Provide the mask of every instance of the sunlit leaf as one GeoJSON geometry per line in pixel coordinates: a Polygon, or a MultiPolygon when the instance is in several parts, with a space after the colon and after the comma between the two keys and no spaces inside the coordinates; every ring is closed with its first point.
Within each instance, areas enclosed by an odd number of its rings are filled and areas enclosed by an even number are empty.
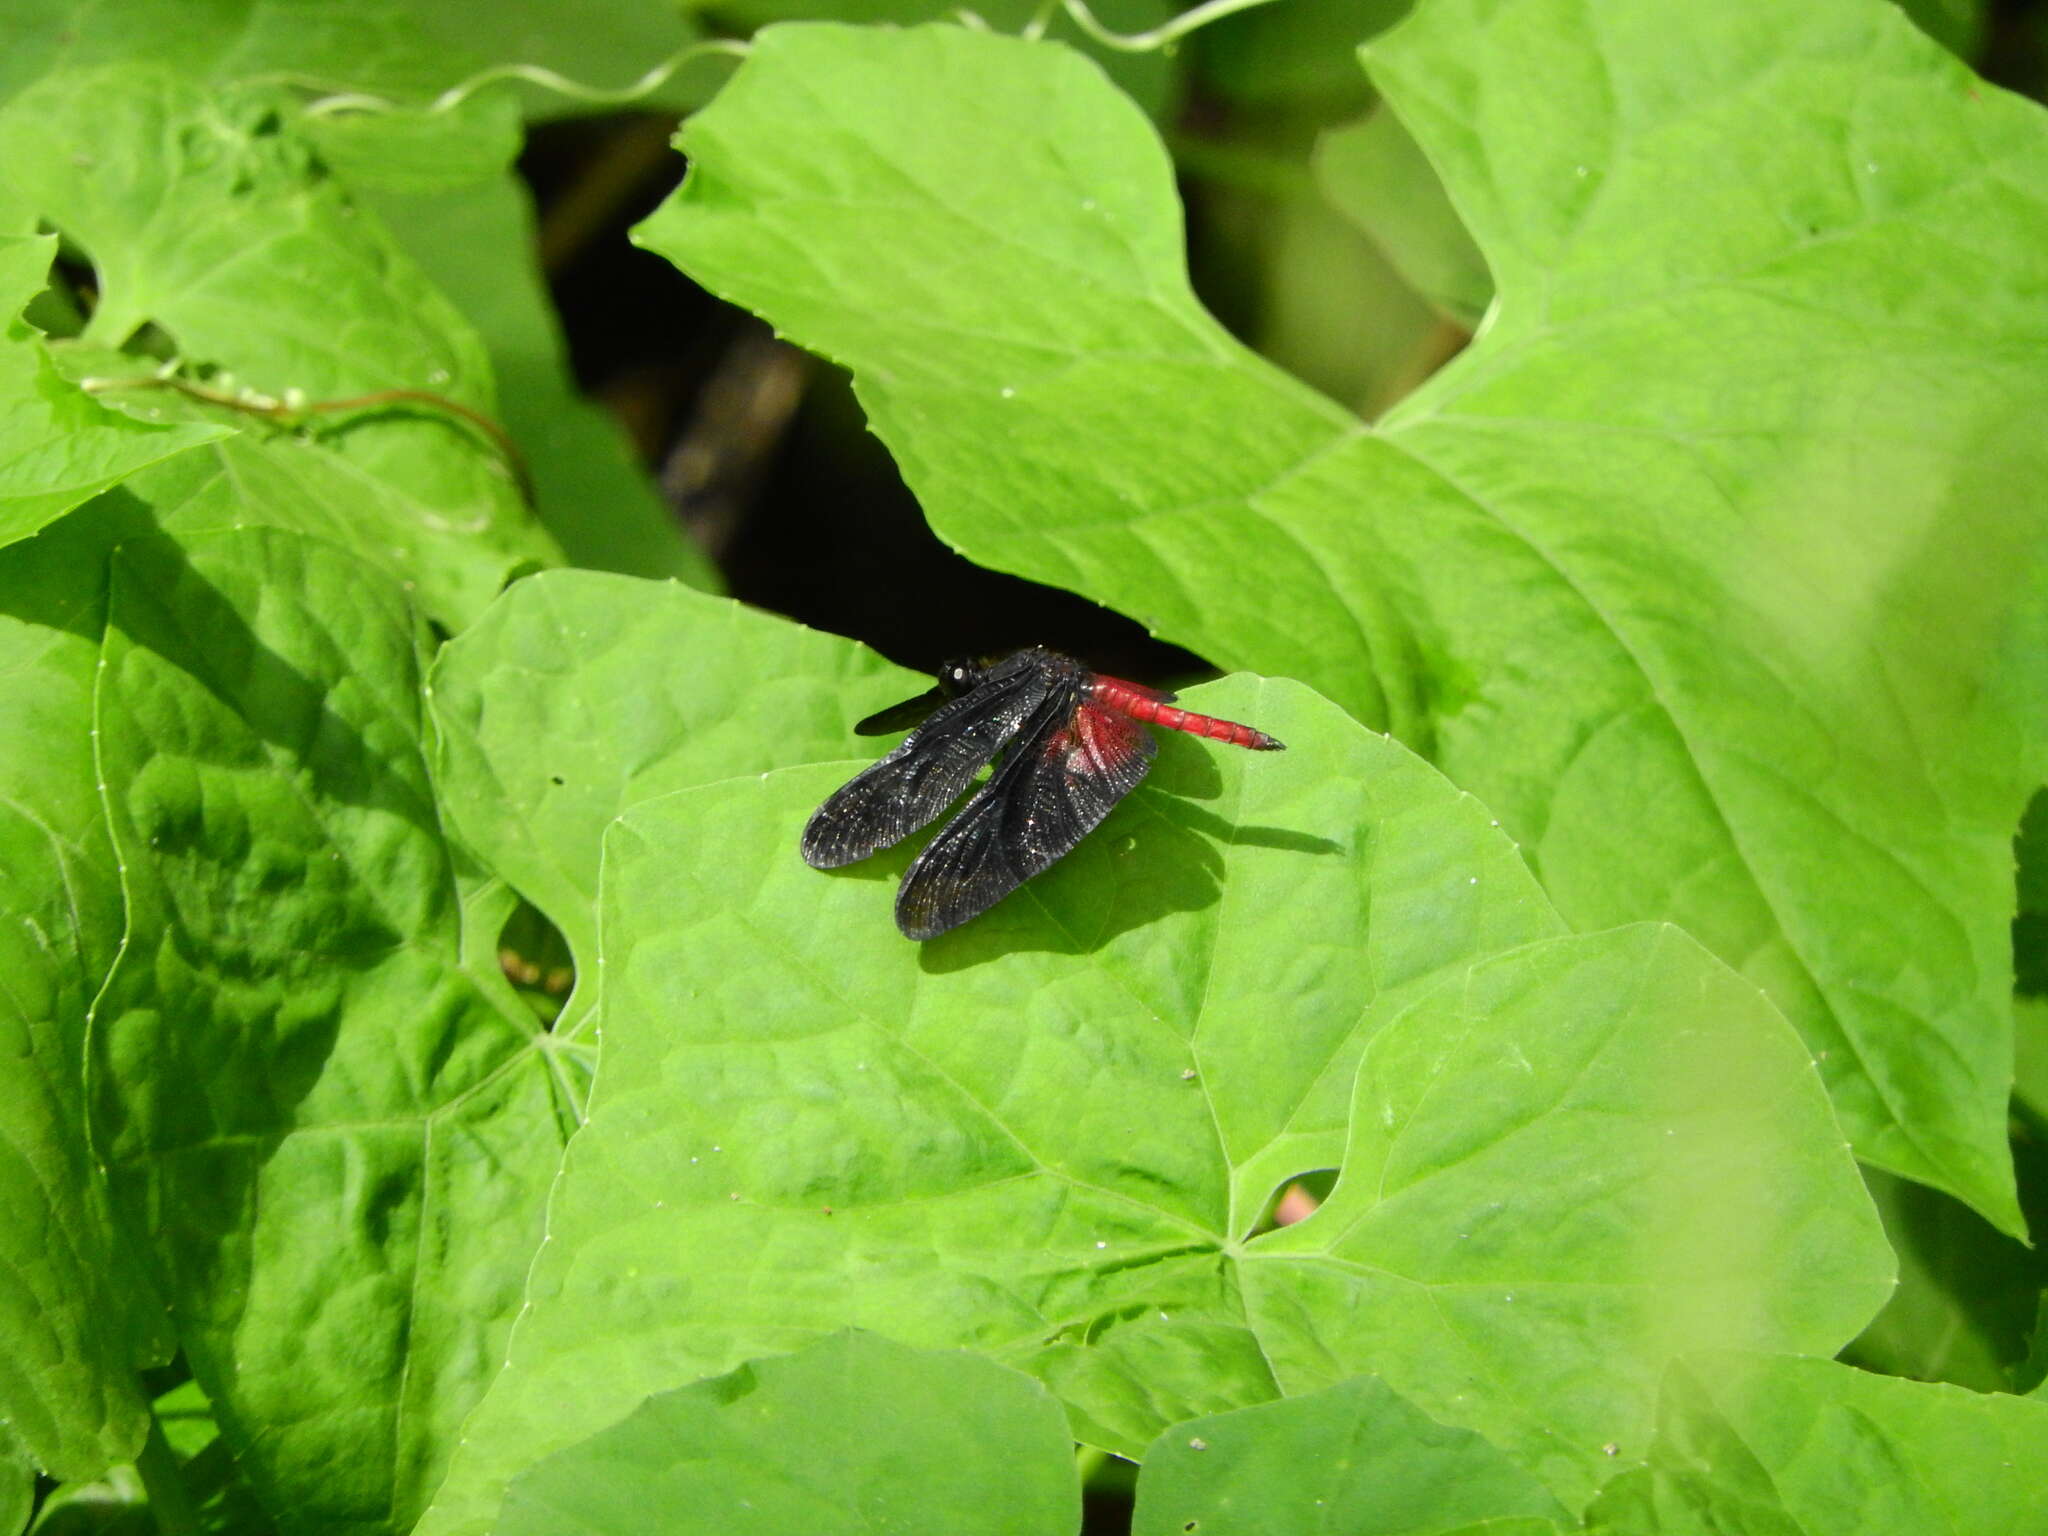
{"type": "Polygon", "coordinates": [[[1710,1355],[1671,1371],[1646,1467],[1617,1480],[1590,1511],[1590,1528],[1604,1536],[1702,1536],[1734,1530],[1772,1536],[1827,1530],[1830,1536],[1916,1536],[1937,1530],[1961,1536],[1999,1536],[2042,1528],[2048,1520],[2048,1487],[2036,1473],[2048,1458],[2048,1404],[1869,1375],[1825,1360],[1710,1355]]]}
{"type": "Polygon", "coordinates": [[[1420,1412],[1375,1377],[1366,1376],[1305,1396],[1181,1423],[1164,1432],[1144,1456],[1132,1536],[1344,1536],[1448,1536],[1484,1523],[1491,1536],[1547,1536],[1573,1523],[1568,1512],[1535,1480],[1477,1434],[1445,1428],[1420,1412]]]}
{"type": "Polygon", "coordinates": [[[2009,1064],[2010,831],[2048,766],[2035,722],[2048,710],[2048,376],[2037,255],[2048,242],[2048,141],[2037,108],[1980,83],[1887,7],[1849,0],[1785,9],[1761,0],[1679,10],[1632,0],[1440,0],[1371,45],[1372,75],[1437,170],[1499,285],[1491,328],[1373,432],[1237,348],[1188,293],[1171,171],[1151,127],[1084,62],[1061,50],[939,26],[899,34],[824,27],[770,29],[716,102],[684,128],[691,178],[640,235],[703,282],[853,371],[863,404],[940,533],[978,561],[1084,591],[1225,665],[1298,675],[1425,752],[1501,814],[1567,918],[1585,928],[1650,916],[1677,920],[1770,991],[1808,1040],[1861,1156],[1960,1195],[2009,1232],[2020,1226],[2003,1135],[2009,1064]]]}
{"type": "Polygon", "coordinates": [[[600,1015],[604,1053],[588,1126],[571,1147],[510,1363],[477,1414],[427,1530],[480,1530],[510,1474],[661,1390],[851,1324],[927,1347],[968,1346],[1025,1368],[1054,1388],[1082,1439],[1135,1457],[1165,1424],[1376,1371],[1435,1418],[1489,1434],[1562,1489],[1582,1494],[1605,1468],[1602,1441],[1645,1438],[1658,1370],[1675,1350],[1739,1338],[1831,1351],[1889,1294],[1889,1257],[1809,1061],[1768,1002],[1677,933],[1646,928],[1567,941],[1487,812],[1405,752],[1296,686],[1239,679],[1188,695],[1195,707],[1256,721],[1290,741],[1285,756],[1254,757],[1175,737],[1147,782],[1067,860],[980,919],[920,948],[896,936],[888,912],[903,851],[826,876],[795,858],[797,829],[846,766],[733,778],[630,808],[605,840],[600,1015]],[[1292,1173],[1342,1164],[1346,1170],[1324,1211],[1297,1226],[1255,1237],[1270,1192],[1292,1173]]]}
{"type": "Polygon", "coordinates": [[[1080,1524],[1080,1494],[1069,1435],[1057,1403],[1029,1378],[966,1352],[919,1353],[864,1334],[830,1336],[793,1355],[744,1365],[731,1374],[654,1396],[624,1420],[546,1458],[512,1484],[498,1529],[502,1536],[641,1536],[656,1508],[669,1536],[861,1536],[884,1530],[904,1536],[950,1536],[983,1529],[1066,1536],[1080,1524]]]}

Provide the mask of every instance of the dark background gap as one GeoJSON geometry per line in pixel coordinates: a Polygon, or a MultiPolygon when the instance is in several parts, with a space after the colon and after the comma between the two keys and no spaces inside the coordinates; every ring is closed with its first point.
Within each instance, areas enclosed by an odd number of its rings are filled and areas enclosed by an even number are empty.
{"type": "Polygon", "coordinates": [[[640,114],[537,126],[520,163],[541,209],[542,245],[556,265],[546,274],[561,313],[578,383],[625,422],[645,463],[674,485],[677,444],[696,450],[687,479],[710,489],[683,502],[687,520],[714,554],[733,596],[824,630],[859,639],[905,665],[929,672],[948,657],[993,654],[1038,642],[1069,652],[1106,671],[1150,682],[1184,681],[1210,670],[1192,653],[1153,638],[1136,622],[1075,594],[976,566],[939,542],[881,443],[869,431],[843,371],[770,340],[761,321],[707,293],[660,258],[631,245],[625,231],[655,208],[681,178],[682,164],[665,146],[674,120],[640,114]],[[594,176],[615,174],[622,162],[632,173],[595,220],[565,228],[591,204],[577,193],[594,176]],[[719,420],[738,396],[736,430],[721,434],[719,420]],[[781,397],[749,414],[744,401],[762,392],[781,397]]]}

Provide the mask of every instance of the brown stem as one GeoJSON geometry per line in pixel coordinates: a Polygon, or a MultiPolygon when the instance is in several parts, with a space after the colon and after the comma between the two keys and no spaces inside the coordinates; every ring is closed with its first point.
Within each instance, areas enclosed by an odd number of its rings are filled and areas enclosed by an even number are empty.
{"type": "Polygon", "coordinates": [[[173,376],[149,375],[131,379],[87,379],[79,386],[90,393],[106,393],[118,390],[157,388],[170,389],[198,401],[260,417],[287,427],[298,427],[313,415],[353,411],[370,411],[395,406],[418,405],[456,417],[481,432],[496,451],[528,507],[535,505],[534,488],[524,456],[503,426],[489,416],[448,397],[430,391],[402,388],[375,391],[357,396],[292,404],[265,396],[233,394],[173,376]]]}

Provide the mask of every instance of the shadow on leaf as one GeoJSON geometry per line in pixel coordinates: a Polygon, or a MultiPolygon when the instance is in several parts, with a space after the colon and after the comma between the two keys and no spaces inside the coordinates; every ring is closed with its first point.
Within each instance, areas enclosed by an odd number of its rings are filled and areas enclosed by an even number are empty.
{"type": "Polygon", "coordinates": [[[1222,845],[1256,846],[1316,855],[1341,854],[1345,849],[1333,840],[1282,827],[1238,824],[1155,789],[1140,791],[1065,858],[974,921],[924,944],[920,965],[929,974],[945,974],[1014,953],[1093,954],[1124,934],[1178,914],[1203,910],[1219,902],[1226,870],[1222,845]]]}

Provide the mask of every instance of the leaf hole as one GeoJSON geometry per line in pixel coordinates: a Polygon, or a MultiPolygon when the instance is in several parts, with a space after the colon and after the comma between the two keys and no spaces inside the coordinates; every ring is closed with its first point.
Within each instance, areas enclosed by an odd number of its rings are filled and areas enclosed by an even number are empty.
{"type": "Polygon", "coordinates": [[[497,954],[501,971],[544,1026],[552,1027],[575,984],[574,961],[563,934],[540,910],[522,899],[506,920],[498,935],[497,954]]]}
{"type": "Polygon", "coordinates": [[[1310,1171],[1288,1177],[1275,1186],[1261,1210],[1261,1214],[1248,1236],[1253,1237],[1303,1220],[1314,1213],[1328,1197],[1338,1178],[1339,1170],[1333,1168],[1310,1171]]]}
{"type": "Polygon", "coordinates": [[[29,301],[23,318],[53,340],[71,340],[83,334],[87,320],[98,306],[100,291],[98,273],[81,254],[64,244],[52,267],[46,287],[29,301]]]}

